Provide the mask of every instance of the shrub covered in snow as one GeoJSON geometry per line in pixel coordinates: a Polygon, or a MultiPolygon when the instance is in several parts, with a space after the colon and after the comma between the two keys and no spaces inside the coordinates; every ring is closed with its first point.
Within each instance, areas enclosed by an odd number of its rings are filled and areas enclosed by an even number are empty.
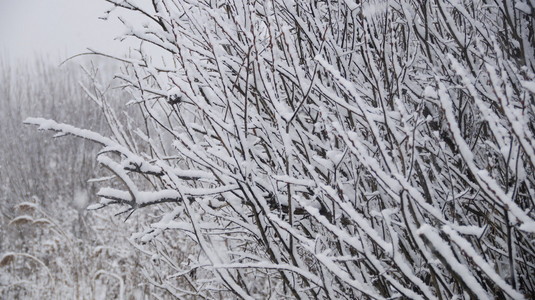
{"type": "Polygon", "coordinates": [[[127,215],[160,212],[157,219],[133,237],[135,247],[154,258],[151,270],[159,270],[158,276],[146,273],[151,283],[180,298],[323,298],[376,299],[526,298],[535,296],[535,212],[534,31],[532,2],[508,1],[333,1],[286,0],[260,1],[231,0],[211,1],[166,0],[152,1],[152,6],[138,6],[136,1],[110,1],[115,7],[109,15],[119,14],[130,36],[165,51],[163,62],[141,48],[138,54],[121,59],[127,66],[120,76],[133,99],[129,102],[143,113],[136,126],[122,126],[111,110],[105,110],[114,135],[109,137],[45,119],[29,118],[25,123],[94,141],[103,147],[96,160],[123,186],[102,188],[98,193],[101,199],[92,210],[119,204],[127,215]],[[187,258],[173,255],[186,237],[194,246],[187,258]],[[128,23],[130,12],[146,17],[146,23],[128,23]]]}

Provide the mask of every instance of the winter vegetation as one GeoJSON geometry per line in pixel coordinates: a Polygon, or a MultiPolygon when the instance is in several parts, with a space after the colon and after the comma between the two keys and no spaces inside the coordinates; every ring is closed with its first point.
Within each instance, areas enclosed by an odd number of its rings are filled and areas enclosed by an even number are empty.
{"type": "MultiPolygon", "coordinates": [[[[51,172],[43,177],[56,183],[37,194],[26,182],[19,191],[30,190],[22,202],[10,200],[16,208],[3,216],[2,231],[12,242],[58,239],[57,249],[47,254],[38,242],[0,256],[1,275],[28,289],[0,286],[0,293],[23,293],[35,297],[61,294],[61,288],[74,298],[281,299],[529,299],[535,297],[535,4],[528,0],[482,0],[466,1],[426,0],[355,1],[155,0],[151,2],[107,0],[113,7],[107,15],[118,16],[125,26],[125,37],[141,41],[139,50],[126,57],[114,57],[122,66],[113,80],[98,77],[93,68],[79,90],[71,77],[59,72],[52,83],[17,90],[29,102],[38,95],[49,95],[41,110],[23,122],[61,137],[70,136],[68,144],[28,143],[36,152],[27,166],[15,161],[2,162],[1,179],[9,170],[3,165],[9,163],[22,170],[51,172]],[[60,194],[65,185],[80,199],[74,202],[85,232],[68,231],[63,227],[68,201],[60,194]],[[49,106],[56,103],[69,118],[45,115],[49,106]],[[68,101],[73,92],[82,99],[83,111],[68,101]],[[51,167],[49,156],[66,168],[67,172],[51,167]],[[41,206],[55,207],[51,216],[41,206]],[[48,89],[57,86],[61,96],[48,89]],[[101,116],[91,120],[93,109],[101,116]],[[160,50],[148,52],[146,45],[160,50]]],[[[28,131],[12,121],[13,131],[28,131]]],[[[0,244],[2,251],[16,246],[0,244]]],[[[94,50],[95,57],[107,56],[94,50]]]]}
{"type": "MultiPolygon", "coordinates": [[[[0,60],[0,101],[2,105],[0,112],[0,190],[0,299],[120,299],[120,288],[128,289],[128,295],[150,294],[150,288],[146,285],[141,272],[135,269],[144,261],[128,244],[128,236],[137,229],[114,217],[113,210],[87,216],[85,209],[98,189],[97,183],[88,183],[88,179],[95,178],[98,173],[98,164],[93,160],[99,149],[90,142],[67,138],[51,141],[50,137],[19,125],[26,117],[36,115],[72,123],[105,133],[110,131],[98,108],[94,106],[83,87],[95,91],[91,78],[104,79],[112,71],[111,67],[99,69],[90,65],[83,71],[77,65],[67,64],[60,67],[47,63],[45,59],[39,59],[24,65],[15,65],[5,60],[0,60]]],[[[107,93],[115,102],[127,99],[123,92],[110,89],[107,93]]]]}

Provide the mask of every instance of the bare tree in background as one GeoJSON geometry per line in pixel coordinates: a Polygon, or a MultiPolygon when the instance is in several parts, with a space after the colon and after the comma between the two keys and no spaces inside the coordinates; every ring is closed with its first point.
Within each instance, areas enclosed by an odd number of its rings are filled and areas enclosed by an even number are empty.
{"type": "Polygon", "coordinates": [[[125,216],[158,210],[158,218],[135,236],[133,245],[156,261],[147,276],[151,283],[179,298],[366,299],[404,298],[409,299],[518,299],[535,297],[535,205],[535,102],[534,7],[531,1],[321,1],[239,1],[155,0],[150,7],[137,6],[135,1],[110,1],[131,36],[161,49],[172,58],[172,64],[162,64],[142,51],[122,61],[128,66],[120,77],[143,116],[136,127],[120,125],[111,109],[107,113],[114,136],[108,137],[44,119],[28,118],[25,123],[87,139],[103,145],[97,159],[124,188],[108,187],[98,191],[101,201],[89,208],[97,209],[113,205],[124,207],[125,216]],[[186,237],[195,245],[187,258],[173,255],[186,237]],[[147,23],[128,24],[129,13],[144,15],[147,23]]]}

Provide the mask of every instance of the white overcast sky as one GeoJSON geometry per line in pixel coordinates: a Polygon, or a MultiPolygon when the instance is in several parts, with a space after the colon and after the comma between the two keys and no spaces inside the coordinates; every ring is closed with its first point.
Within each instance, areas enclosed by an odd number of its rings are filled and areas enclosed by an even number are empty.
{"type": "Polygon", "coordinates": [[[0,55],[7,55],[11,60],[31,59],[35,54],[56,60],[63,59],[82,52],[88,47],[117,54],[127,52],[119,50],[122,46],[112,38],[119,36],[123,30],[120,23],[115,20],[105,21],[97,19],[111,6],[103,0],[0,0],[0,55]]]}

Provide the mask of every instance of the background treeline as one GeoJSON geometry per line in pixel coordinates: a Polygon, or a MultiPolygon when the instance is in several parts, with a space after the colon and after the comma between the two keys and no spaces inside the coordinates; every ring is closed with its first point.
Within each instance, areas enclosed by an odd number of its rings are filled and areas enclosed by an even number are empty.
{"type": "Polygon", "coordinates": [[[89,179],[97,177],[98,166],[94,159],[98,150],[93,143],[69,138],[50,139],[50,135],[44,135],[21,125],[23,120],[30,116],[45,116],[104,133],[110,131],[101,110],[88,95],[98,93],[105,94],[114,106],[128,98],[123,92],[114,88],[111,78],[118,66],[115,62],[94,57],[90,60],[80,60],[60,66],[50,63],[45,59],[37,59],[31,62],[17,64],[0,58],[0,281],[0,299],[126,299],[127,294],[133,297],[129,299],[147,299],[152,290],[144,281],[139,265],[143,260],[128,245],[128,232],[132,232],[136,227],[123,222],[124,218],[113,217],[116,212],[93,213],[90,219],[85,209],[90,202],[95,200],[98,183],[88,183],[89,179]],[[110,85],[97,86],[96,81],[103,81],[110,85]]]}

